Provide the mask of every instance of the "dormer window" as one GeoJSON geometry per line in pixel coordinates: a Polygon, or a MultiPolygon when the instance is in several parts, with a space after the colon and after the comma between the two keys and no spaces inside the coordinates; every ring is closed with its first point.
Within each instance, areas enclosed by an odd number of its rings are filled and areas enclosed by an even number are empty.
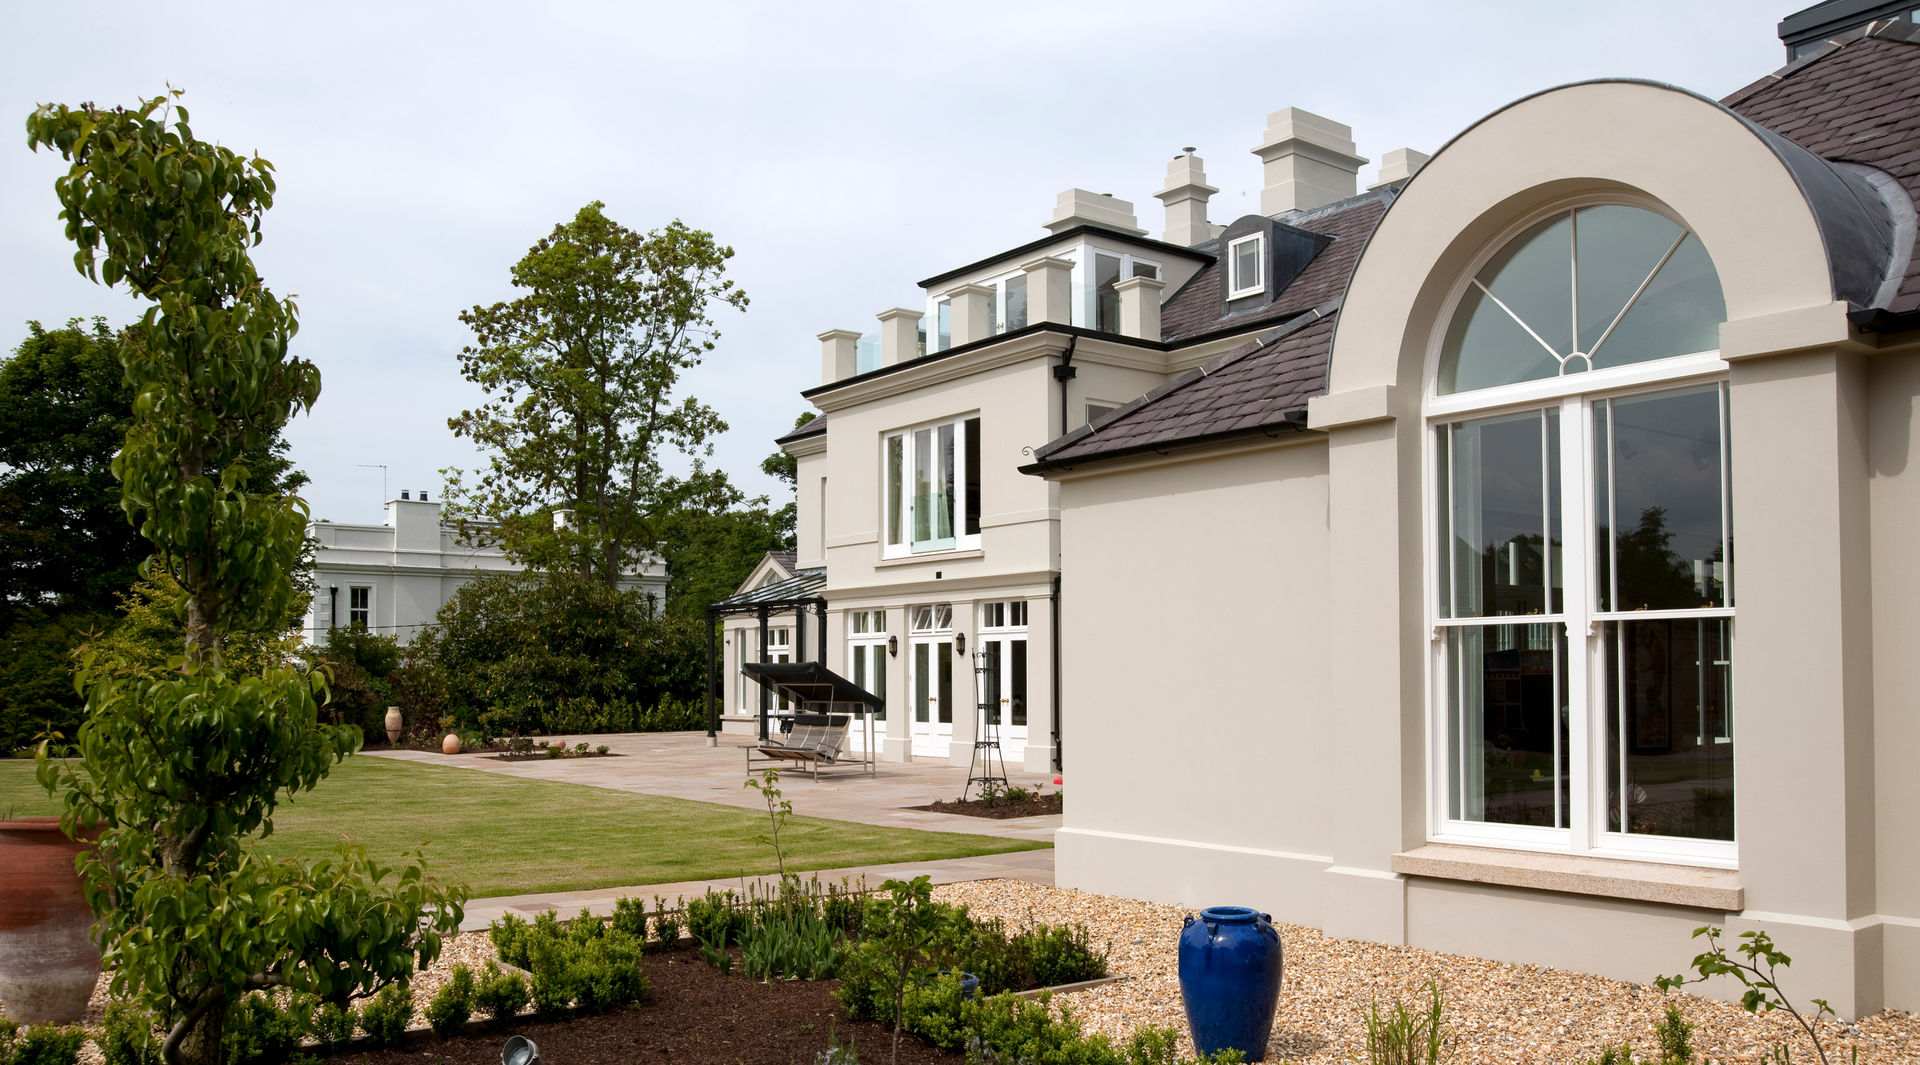
{"type": "Polygon", "coordinates": [[[1265,291],[1264,262],[1265,233],[1257,233],[1229,242],[1227,257],[1229,278],[1227,299],[1231,300],[1253,295],[1261,294],[1265,291]]]}

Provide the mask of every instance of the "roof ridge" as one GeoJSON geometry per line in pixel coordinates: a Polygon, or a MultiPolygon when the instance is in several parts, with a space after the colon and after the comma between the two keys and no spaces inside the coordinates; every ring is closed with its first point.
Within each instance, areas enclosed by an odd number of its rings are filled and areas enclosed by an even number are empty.
{"type": "Polygon", "coordinates": [[[1877,20],[1847,29],[1823,40],[1819,45],[1769,74],[1765,75],[1721,99],[1720,104],[1735,109],[1763,90],[1778,84],[1859,42],[1871,39],[1920,46],[1920,24],[1896,17],[1877,20]]]}

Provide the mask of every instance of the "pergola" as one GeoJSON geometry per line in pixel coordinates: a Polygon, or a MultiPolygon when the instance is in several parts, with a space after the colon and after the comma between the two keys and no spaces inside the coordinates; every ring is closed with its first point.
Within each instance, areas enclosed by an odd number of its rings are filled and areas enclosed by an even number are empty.
{"type": "MultiPolygon", "coordinates": [[[[791,577],[710,604],[707,610],[709,622],[709,654],[708,663],[709,695],[708,735],[710,743],[717,741],[721,697],[711,682],[718,674],[718,636],[716,622],[731,616],[757,616],[759,659],[764,662],[768,651],[768,622],[771,617],[791,613],[795,618],[794,649],[796,660],[805,661],[808,612],[814,613],[817,623],[816,652],[813,661],[824,664],[826,660],[826,600],[820,593],[826,585],[826,572],[824,567],[799,571],[791,577]]],[[[772,692],[763,686],[761,693],[759,717],[759,738],[764,741],[769,737],[769,714],[772,708],[772,692]]]]}

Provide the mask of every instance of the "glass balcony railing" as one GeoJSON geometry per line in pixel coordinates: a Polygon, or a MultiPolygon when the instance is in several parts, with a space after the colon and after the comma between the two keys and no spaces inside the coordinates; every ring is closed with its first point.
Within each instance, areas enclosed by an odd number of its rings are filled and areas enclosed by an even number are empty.
{"type": "Polygon", "coordinates": [[[856,343],[856,373],[866,373],[879,368],[882,364],[882,350],[881,337],[877,334],[867,334],[860,337],[856,343]]]}

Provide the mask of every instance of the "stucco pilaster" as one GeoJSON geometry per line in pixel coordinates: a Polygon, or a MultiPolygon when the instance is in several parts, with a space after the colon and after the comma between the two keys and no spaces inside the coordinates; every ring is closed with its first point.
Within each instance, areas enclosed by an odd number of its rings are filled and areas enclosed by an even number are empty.
{"type": "Polygon", "coordinates": [[[1736,615],[1734,662],[1736,826],[1749,926],[1768,927],[1796,959],[1795,978],[1849,1017],[1879,1009],[1880,983],[1855,972],[1878,949],[1852,923],[1874,913],[1875,854],[1872,617],[1865,371],[1862,356],[1827,350],[1735,361],[1730,386],[1732,485],[1735,536],[1733,598],[1736,615]]]}

